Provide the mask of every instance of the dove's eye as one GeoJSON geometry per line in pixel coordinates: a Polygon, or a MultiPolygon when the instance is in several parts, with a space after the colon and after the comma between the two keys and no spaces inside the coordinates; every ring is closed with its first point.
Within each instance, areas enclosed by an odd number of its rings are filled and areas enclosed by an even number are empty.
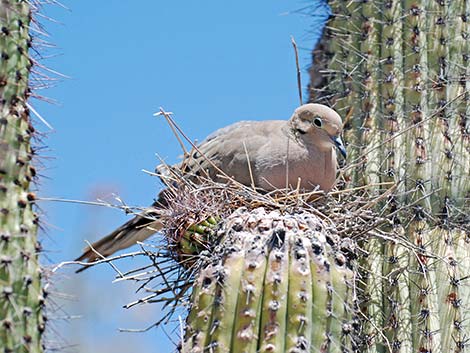
{"type": "Polygon", "coordinates": [[[317,117],[314,118],[313,123],[316,127],[321,128],[323,124],[322,120],[321,118],[317,116],[317,117]]]}

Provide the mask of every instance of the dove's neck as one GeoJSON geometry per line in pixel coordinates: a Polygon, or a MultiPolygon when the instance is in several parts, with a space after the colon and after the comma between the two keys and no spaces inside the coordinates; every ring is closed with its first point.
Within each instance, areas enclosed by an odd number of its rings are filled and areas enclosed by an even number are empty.
{"type": "Polygon", "coordinates": [[[316,181],[320,188],[325,191],[329,191],[334,185],[336,180],[337,164],[337,160],[336,151],[334,147],[327,149],[321,149],[313,143],[311,144],[305,144],[308,150],[311,157],[311,161],[315,166],[314,170],[316,181]]]}
{"type": "Polygon", "coordinates": [[[337,160],[336,151],[334,147],[328,151],[324,153],[325,172],[324,179],[324,185],[320,185],[323,190],[327,191],[331,189],[334,185],[336,180],[337,164],[337,160]]]}
{"type": "Polygon", "coordinates": [[[301,187],[308,189],[315,185],[319,185],[322,190],[327,191],[331,189],[335,183],[336,179],[336,151],[330,140],[327,140],[328,144],[322,144],[323,141],[318,137],[314,138],[298,133],[295,129],[290,129],[285,133],[291,141],[289,148],[291,156],[298,154],[296,162],[290,162],[290,168],[299,172],[291,174],[294,179],[291,185],[295,185],[298,177],[301,177],[303,185],[301,187]]]}

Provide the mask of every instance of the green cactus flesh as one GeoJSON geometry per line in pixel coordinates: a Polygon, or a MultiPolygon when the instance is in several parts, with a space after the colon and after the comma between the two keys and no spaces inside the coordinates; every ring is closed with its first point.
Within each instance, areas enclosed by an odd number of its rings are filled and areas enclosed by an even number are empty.
{"type": "Polygon", "coordinates": [[[31,41],[29,30],[31,15],[29,2],[16,0],[1,0],[0,5],[0,132],[0,341],[2,352],[42,352],[41,337],[44,327],[43,306],[46,294],[42,291],[40,279],[41,272],[38,262],[38,246],[36,238],[37,220],[32,208],[33,194],[29,192],[30,183],[36,173],[31,165],[32,153],[30,142],[34,130],[31,125],[26,101],[29,95],[29,75],[32,64],[28,54],[31,41]]]}
{"type": "Polygon", "coordinates": [[[322,352],[343,352],[356,349],[355,300],[353,273],[350,260],[339,249],[341,240],[318,218],[308,213],[289,214],[283,215],[278,211],[269,212],[262,208],[249,211],[243,207],[230,216],[219,231],[221,242],[213,253],[218,254],[204,265],[195,281],[182,352],[297,352],[301,351],[322,352]]]}

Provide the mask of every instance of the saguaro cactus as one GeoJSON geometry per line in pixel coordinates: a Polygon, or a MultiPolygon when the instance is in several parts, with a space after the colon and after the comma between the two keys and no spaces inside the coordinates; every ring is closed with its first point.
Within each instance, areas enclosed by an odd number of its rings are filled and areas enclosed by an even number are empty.
{"type": "Polygon", "coordinates": [[[31,15],[30,1],[16,0],[0,0],[0,181],[0,345],[3,352],[42,352],[41,336],[44,330],[44,321],[42,309],[44,301],[40,278],[41,274],[38,262],[38,245],[36,237],[37,219],[32,206],[35,195],[29,192],[30,184],[35,174],[35,169],[31,166],[32,152],[30,142],[34,130],[31,124],[27,102],[30,93],[29,76],[32,64],[29,54],[31,41],[29,30],[31,15]]]}
{"type": "Polygon", "coordinates": [[[217,352],[335,352],[353,351],[356,347],[355,326],[355,295],[353,273],[350,262],[342,251],[340,239],[327,228],[325,223],[317,217],[307,212],[283,215],[278,211],[269,212],[262,208],[251,210],[241,208],[225,220],[219,235],[223,238],[212,256],[199,272],[193,289],[190,312],[187,322],[186,335],[182,348],[182,352],[203,352],[210,350],[217,352]]]}
{"type": "Polygon", "coordinates": [[[332,15],[325,29],[321,43],[314,52],[316,57],[312,71],[311,100],[329,103],[348,118],[345,128],[352,168],[346,171],[346,181],[355,185],[389,181],[396,182],[396,193],[378,206],[380,213],[389,216],[397,242],[370,240],[363,245],[370,255],[363,261],[363,310],[370,319],[365,325],[365,346],[372,352],[462,352],[467,344],[470,333],[470,284],[467,279],[470,268],[469,260],[470,133],[470,68],[470,1],[424,0],[345,1],[331,0],[332,15]]]}

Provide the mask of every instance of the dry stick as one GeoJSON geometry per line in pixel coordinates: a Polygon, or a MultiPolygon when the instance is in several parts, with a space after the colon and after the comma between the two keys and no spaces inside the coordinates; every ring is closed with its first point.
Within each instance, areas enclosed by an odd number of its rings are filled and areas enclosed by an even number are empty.
{"type": "Polygon", "coordinates": [[[328,193],[330,194],[328,195],[335,195],[347,193],[358,190],[365,189],[377,186],[392,185],[397,184],[394,182],[379,182],[381,183],[376,183],[368,184],[363,186],[355,187],[350,189],[340,190],[328,193]]]}
{"type": "MultiPolygon", "coordinates": [[[[374,187],[379,186],[393,185],[397,183],[393,182],[380,182],[382,183],[377,183],[369,184],[362,186],[356,187],[349,189],[340,190],[327,193],[323,191],[313,191],[305,193],[301,193],[297,196],[303,197],[320,196],[324,196],[328,195],[331,196],[335,195],[351,193],[351,192],[374,187]]],[[[286,198],[290,199],[294,197],[294,195],[288,195],[284,197],[279,197],[275,200],[280,201],[285,199],[286,198]]]]}
{"type": "Polygon", "coordinates": [[[293,36],[291,36],[291,43],[292,43],[295,55],[296,64],[297,80],[298,89],[300,104],[301,106],[303,103],[302,91],[301,76],[301,72],[299,63],[299,59],[297,45],[293,36]]]}
{"type": "MultiPolygon", "coordinates": [[[[124,332],[141,333],[146,332],[153,328],[153,327],[157,327],[164,321],[168,318],[168,320],[172,314],[173,316],[173,314],[176,309],[174,306],[171,310],[171,312],[165,315],[164,316],[163,318],[149,326],[143,329],[127,329],[119,328],[119,332],[124,332]]],[[[146,303],[160,302],[162,301],[150,301],[150,300],[146,303]]]]}
{"type": "MultiPolygon", "coordinates": [[[[171,166],[168,165],[161,156],[157,153],[156,155],[159,159],[162,166],[163,165],[166,169],[166,170],[170,172],[170,176],[161,174],[159,173],[152,173],[147,171],[147,173],[158,177],[164,182],[165,186],[169,189],[174,193],[175,193],[177,188],[170,182],[167,181],[169,180],[175,182],[179,182],[184,181],[186,185],[190,184],[184,179],[179,176],[171,166]]],[[[181,170],[185,170],[183,164],[181,170]]],[[[184,159],[183,162],[184,164],[184,159]]]]}
{"type": "MultiPolygon", "coordinates": [[[[90,242],[86,241],[87,244],[90,249],[95,255],[103,260],[106,260],[107,258],[95,249],[94,248],[90,242]]],[[[123,277],[123,273],[110,261],[108,262],[107,262],[118,274],[121,277],[123,277]]],[[[91,266],[93,265],[87,265],[81,268],[82,269],[77,270],[77,274],[79,272],[81,272],[91,266]]]]}
{"type": "Polygon", "coordinates": [[[300,193],[301,179],[299,176],[297,179],[297,185],[295,189],[294,198],[299,199],[300,193]]]}
{"type": "Polygon", "coordinates": [[[246,157],[249,171],[250,179],[251,183],[251,187],[252,187],[254,191],[256,191],[255,182],[254,184],[254,179],[252,171],[251,164],[249,156],[246,145],[245,141],[243,141],[243,144],[246,157]]]}
{"type": "MultiPolygon", "coordinates": [[[[191,148],[191,150],[189,153],[189,154],[188,158],[183,158],[182,163],[181,161],[180,171],[185,171],[189,165],[190,162],[196,160],[193,158],[195,154],[193,153],[195,152],[194,148],[191,148]]],[[[206,170],[203,170],[203,171],[206,176],[208,176],[208,174],[206,170]]],[[[200,163],[196,161],[196,162],[200,168],[200,163]]]]}
{"type": "MultiPolygon", "coordinates": [[[[154,292],[159,294],[157,295],[161,295],[164,293],[173,290],[169,288],[165,288],[157,290],[151,290],[147,287],[149,283],[156,279],[157,279],[161,276],[158,274],[153,274],[150,276],[145,278],[135,279],[129,279],[138,282],[143,282],[141,281],[145,282],[139,286],[135,292],[141,292],[139,291],[144,290],[148,293],[149,292],[154,292]]],[[[176,288],[178,283],[182,281],[184,279],[186,284],[188,277],[184,276],[186,277],[179,277],[175,280],[170,281],[173,283],[172,288],[176,288]]],[[[168,277],[169,277],[176,272],[176,268],[174,267],[175,268],[168,267],[163,275],[167,275],[168,273],[168,277]]],[[[168,297],[170,298],[166,298],[166,300],[171,301],[173,301],[172,297],[168,297]]],[[[155,266],[157,265],[152,265],[155,266]]]]}
{"type": "Polygon", "coordinates": [[[359,208],[355,213],[358,214],[362,211],[366,209],[370,209],[372,206],[376,204],[383,199],[389,195],[394,191],[397,189],[399,183],[394,184],[391,188],[388,189],[382,194],[378,197],[371,201],[370,201],[359,208]]]}
{"type": "MultiPolygon", "coordinates": [[[[99,201],[87,201],[71,199],[66,199],[46,197],[39,197],[34,200],[36,201],[50,201],[55,202],[72,203],[88,205],[106,207],[118,209],[123,210],[126,214],[139,215],[143,211],[144,211],[148,208],[146,207],[128,206],[123,204],[117,205],[105,202],[99,201]]],[[[147,217],[151,219],[151,217],[147,217]]]]}
{"type": "MultiPolygon", "coordinates": [[[[291,42],[293,46],[295,56],[296,66],[297,80],[298,90],[300,105],[304,104],[303,103],[302,90],[301,77],[301,73],[299,63],[299,61],[297,45],[293,36],[291,36],[291,42]]],[[[287,137],[287,141],[286,162],[286,187],[285,185],[286,192],[286,196],[285,198],[287,202],[289,184],[289,151],[290,139],[291,138],[287,137]]]]}
{"type": "Polygon", "coordinates": [[[99,264],[106,263],[126,258],[140,256],[146,256],[145,252],[139,251],[135,251],[137,252],[128,253],[111,257],[107,257],[103,259],[92,261],[94,262],[73,261],[64,262],[58,265],[58,267],[69,264],[86,266],[90,267],[99,264]]]}
{"type": "Polygon", "coordinates": [[[285,187],[286,193],[286,197],[288,196],[289,186],[289,159],[290,143],[290,139],[288,135],[287,140],[286,157],[285,161],[286,167],[286,183],[285,187]]]}
{"type": "MultiPolygon", "coordinates": [[[[123,277],[116,278],[112,283],[120,282],[126,280],[141,281],[150,278],[160,277],[163,271],[155,269],[158,266],[165,264],[165,261],[161,261],[157,263],[154,262],[150,265],[148,265],[136,270],[129,271],[123,275],[123,277]],[[144,276],[150,276],[152,277],[141,278],[144,276]],[[146,268],[154,268],[148,270],[146,268]],[[158,275],[154,274],[158,273],[158,275]]],[[[176,267],[176,264],[167,265],[163,274],[164,275],[171,273],[176,267]]],[[[146,253],[146,256],[149,257],[149,253],[146,253]]],[[[173,261],[173,259],[170,260],[173,261]]]]}
{"type": "MultiPolygon", "coordinates": [[[[150,271],[153,271],[152,267],[153,268],[154,267],[153,263],[151,264],[142,266],[138,268],[135,268],[124,273],[125,278],[126,278],[134,274],[145,273],[141,271],[146,271],[147,275],[150,271]]],[[[159,262],[159,264],[172,261],[174,260],[170,258],[166,260],[164,260],[159,262]]],[[[146,252],[144,252],[144,256],[145,254],[148,258],[148,253],[146,252]]],[[[120,280],[120,278],[116,279],[119,280],[120,280]]]]}
{"type": "Polygon", "coordinates": [[[165,112],[160,106],[160,112],[154,113],[153,116],[158,116],[162,115],[164,116],[174,135],[178,141],[183,151],[185,158],[188,154],[188,153],[175,128],[174,121],[169,117],[174,113],[170,112],[165,112]]]}
{"type": "MultiPolygon", "coordinates": [[[[189,287],[189,283],[186,279],[182,284],[180,279],[174,281],[168,282],[166,275],[171,272],[166,270],[164,274],[162,271],[162,273],[149,277],[146,282],[148,284],[152,280],[159,277],[165,282],[165,287],[157,290],[153,289],[143,286],[139,287],[138,291],[144,289],[148,292],[152,293],[147,296],[127,304],[122,307],[128,309],[136,305],[144,303],[155,302],[166,302],[165,306],[169,306],[171,301],[177,303],[186,292],[189,287]],[[172,292],[174,296],[161,298],[157,300],[150,300],[168,292],[172,292]]],[[[158,268],[158,264],[154,265],[158,268]]]]}
{"type": "Polygon", "coordinates": [[[45,197],[39,197],[34,200],[37,201],[52,201],[56,202],[73,203],[89,205],[98,206],[102,206],[114,208],[124,209],[135,208],[133,207],[118,205],[114,205],[109,203],[103,202],[84,201],[80,200],[68,199],[55,198],[45,197]]]}
{"type": "Polygon", "coordinates": [[[215,170],[216,170],[223,176],[234,183],[241,186],[245,186],[241,184],[231,177],[229,176],[222,170],[218,167],[203,153],[201,151],[188,137],[176,123],[172,118],[171,116],[167,114],[163,109],[164,108],[160,108],[160,112],[165,115],[166,114],[166,118],[172,123],[177,130],[196,151],[208,161],[215,170]]]}
{"type": "MultiPolygon", "coordinates": [[[[64,261],[54,266],[50,271],[53,273],[57,272],[60,269],[65,266],[72,265],[80,265],[88,267],[103,263],[107,263],[120,259],[138,256],[146,256],[148,255],[141,251],[137,251],[139,252],[128,253],[107,258],[98,260],[92,262],[72,261],[64,261]]],[[[51,283],[47,283],[44,288],[47,289],[51,283]]]]}

